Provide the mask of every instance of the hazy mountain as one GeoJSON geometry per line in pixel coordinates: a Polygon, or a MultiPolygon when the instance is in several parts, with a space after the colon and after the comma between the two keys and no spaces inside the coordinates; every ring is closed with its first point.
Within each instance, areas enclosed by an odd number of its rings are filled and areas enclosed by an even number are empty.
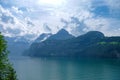
{"type": "Polygon", "coordinates": [[[52,56],[56,57],[57,56],[61,57],[59,56],[66,57],[94,57],[105,58],[103,57],[108,58],[120,58],[120,37],[105,37],[103,33],[96,31],[91,31],[83,35],[79,36],[75,38],[71,38],[66,40],[57,40],[53,39],[55,40],[49,39],[44,41],[40,43],[34,43],[32,44],[27,52],[29,56],[39,57],[44,56],[52,56]]]}
{"type": "Polygon", "coordinates": [[[21,37],[5,37],[6,42],[7,40],[8,49],[10,52],[10,56],[18,56],[22,55],[22,54],[24,51],[25,50],[29,47],[30,44],[28,40],[25,39],[27,38],[21,37]]]}

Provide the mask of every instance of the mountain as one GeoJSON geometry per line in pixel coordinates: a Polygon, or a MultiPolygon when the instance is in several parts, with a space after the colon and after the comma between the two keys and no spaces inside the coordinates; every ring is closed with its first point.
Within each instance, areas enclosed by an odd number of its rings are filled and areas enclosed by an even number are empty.
{"type": "MultiPolygon", "coordinates": [[[[37,50],[35,49],[37,47],[37,45],[42,46],[43,43],[47,41],[48,42],[48,44],[50,43],[50,44],[56,45],[57,46],[57,44],[59,41],[61,42],[61,41],[63,41],[68,39],[73,39],[73,38],[76,38],[70,34],[64,29],[59,30],[56,34],[51,34],[51,33],[44,33],[40,35],[31,45],[30,48],[34,48],[34,50],[37,50]],[[39,44],[40,44],[40,45],[39,44]]],[[[32,51],[29,49],[24,51],[23,55],[30,55],[31,54],[32,55],[31,52],[30,52],[30,54],[29,54],[29,51],[32,51]]],[[[33,49],[32,49],[33,50],[33,49]]]]}
{"type": "Polygon", "coordinates": [[[44,57],[42,56],[57,57],[55,56],[60,57],[86,57],[103,58],[120,58],[120,37],[105,37],[103,33],[96,31],[91,31],[83,35],[79,36],[75,38],[72,38],[63,40],[63,39],[58,40],[52,39],[54,38],[46,40],[40,43],[34,43],[32,44],[27,52],[29,56],[36,57],[44,57]]]}
{"type": "Polygon", "coordinates": [[[49,37],[48,40],[64,40],[72,38],[74,38],[74,36],[73,36],[66,31],[65,29],[62,29],[55,34],[49,37]]]}
{"type": "Polygon", "coordinates": [[[40,35],[34,42],[35,43],[43,42],[44,41],[49,38],[52,34],[50,33],[44,33],[40,35]]]}
{"type": "Polygon", "coordinates": [[[10,54],[8,55],[13,56],[18,56],[23,55],[21,54],[25,51],[24,50],[28,49],[30,44],[28,40],[25,39],[27,38],[21,37],[5,37],[5,39],[7,42],[8,49],[10,52],[10,54]]]}

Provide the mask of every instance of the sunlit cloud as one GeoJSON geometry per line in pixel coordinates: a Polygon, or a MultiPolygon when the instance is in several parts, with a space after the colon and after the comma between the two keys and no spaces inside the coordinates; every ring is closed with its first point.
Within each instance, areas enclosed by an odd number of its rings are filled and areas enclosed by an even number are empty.
{"type": "Polygon", "coordinates": [[[120,11],[120,1],[118,0],[74,0],[35,0],[37,1],[31,0],[0,0],[0,26],[1,24],[0,29],[5,35],[14,36],[25,36],[32,35],[35,37],[36,37],[43,33],[48,33],[50,32],[54,34],[55,33],[62,28],[64,28],[74,35],[77,36],[87,32],[87,31],[94,30],[98,30],[106,34],[107,36],[120,35],[120,11]],[[16,32],[17,34],[13,33],[16,32]]]}

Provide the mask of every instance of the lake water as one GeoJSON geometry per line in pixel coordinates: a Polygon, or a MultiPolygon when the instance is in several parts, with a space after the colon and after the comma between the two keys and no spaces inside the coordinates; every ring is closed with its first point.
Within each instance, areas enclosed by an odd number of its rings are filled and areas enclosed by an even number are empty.
{"type": "Polygon", "coordinates": [[[36,58],[23,57],[19,58],[11,58],[11,62],[13,63],[19,80],[120,80],[120,60],[116,60],[106,59],[108,60],[102,59],[72,59],[58,58],[36,58]]]}

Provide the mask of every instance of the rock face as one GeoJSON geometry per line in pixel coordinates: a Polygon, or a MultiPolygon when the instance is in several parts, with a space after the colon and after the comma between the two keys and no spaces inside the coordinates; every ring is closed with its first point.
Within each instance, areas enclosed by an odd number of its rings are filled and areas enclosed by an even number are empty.
{"type": "Polygon", "coordinates": [[[105,37],[103,33],[96,31],[91,31],[83,35],[76,37],[71,36],[73,35],[69,35],[69,38],[68,35],[69,33],[64,30],[60,30],[57,34],[53,35],[46,40],[42,42],[38,43],[33,43],[27,51],[28,55],[34,57],[40,57],[47,56],[52,57],[50,56],[55,57],[84,57],[105,58],[119,58],[120,56],[120,37],[105,37]]]}
{"type": "Polygon", "coordinates": [[[44,41],[50,37],[51,36],[53,35],[50,33],[44,33],[40,35],[34,42],[35,43],[39,43],[44,41]]]}

